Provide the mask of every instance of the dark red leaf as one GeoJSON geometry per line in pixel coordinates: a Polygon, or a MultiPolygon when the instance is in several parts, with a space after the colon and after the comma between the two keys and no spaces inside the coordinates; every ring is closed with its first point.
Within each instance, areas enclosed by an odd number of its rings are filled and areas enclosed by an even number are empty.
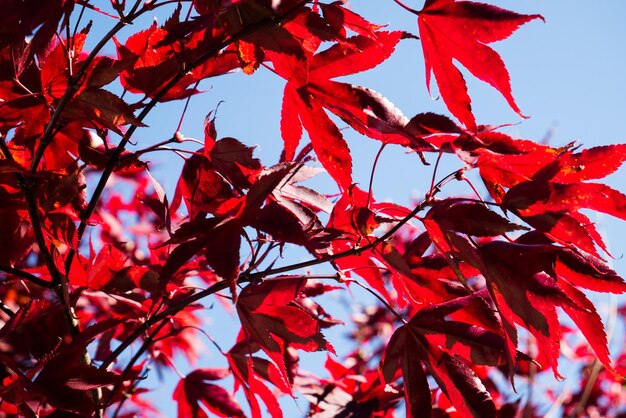
{"type": "Polygon", "coordinates": [[[331,345],[327,342],[321,333],[319,319],[313,317],[305,310],[293,303],[297,297],[304,282],[298,278],[264,282],[259,285],[250,285],[241,292],[237,306],[237,310],[246,334],[259,344],[279,367],[286,377],[286,370],[283,357],[284,347],[287,343],[293,347],[309,351],[333,350],[331,345]]]}
{"type": "Polygon", "coordinates": [[[339,34],[345,37],[346,30],[345,28],[352,30],[360,35],[369,37],[375,40],[377,36],[377,31],[385,26],[383,25],[377,25],[370,22],[346,7],[342,7],[343,2],[339,1],[336,1],[330,4],[319,4],[324,14],[324,17],[331,27],[335,29],[339,34]]]}
{"type": "Polygon", "coordinates": [[[302,124],[300,120],[298,108],[300,101],[294,82],[288,82],[285,86],[282,105],[280,129],[284,144],[284,160],[289,161],[293,159],[300,140],[302,136],[302,124]]]}
{"type": "Polygon", "coordinates": [[[432,239],[439,247],[444,252],[450,251],[446,236],[449,230],[479,237],[504,235],[507,232],[519,230],[527,230],[523,226],[514,224],[479,203],[469,202],[459,199],[447,199],[434,205],[424,219],[424,223],[432,239]]]}
{"type": "Polygon", "coordinates": [[[246,189],[250,187],[260,173],[262,168],[260,161],[253,157],[253,148],[245,146],[243,143],[233,138],[226,137],[216,141],[210,152],[209,157],[215,169],[233,185],[239,188],[246,189]]]}
{"type": "Polygon", "coordinates": [[[382,364],[382,371],[386,381],[391,383],[394,379],[394,372],[400,362],[405,389],[405,398],[409,411],[407,415],[413,417],[429,416],[431,408],[430,393],[421,362],[425,365],[429,372],[457,410],[465,416],[480,417],[496,417],[496,412],[492,399],[484,386],[475,374],[466,364],[431,344],[410,324],[397,329],[386,349],[382,364]]]}
{"type": "Polygon", "coordinates": [[[417,151],[434,150],[433,147],[416,136],[405,127],[410,120],[396,107],[391,102],[375,91],[359,86],[331,81],[317,81],[308,85],[307,90],[317,102],[338,116],[359,133],[386,143],[398,144],[409,147],[417,151]]]}
{"type": "Polygon", "coordinates": [[[424,349],[421,343],[416,335],[410,332],[408,328],[402,327],[394,333],[386,348],[381,364],[381,369],[384,379],[388,384],[395,380],[396,371],[399,367],[402,373],[404,394],[406,402],[406,416],[411,418],[426,417],[431,415],[432,405],[430,391],[427,379],[422,364],[418,358],[425,356],[424,349]]]}
{"type": "Polygon", "coordinates": [[[185,378],[181,379],[174,391],[173,398],[178,404],[178,418],[198,418],[208,416],[201,406],[202,404],[208,411],[220,417],[245,417],[244,413],[233,395],[220,386],[205,382],[208,381],[221,379],[226,377],[230,374],[228,369],[199,369],[188,374],[185,378]]]}
{"type": "Polygon", "coordinates": [[[194,155],[185,161],[177,189],[177,195],[181,195],[187,206],[191,220],[195,219],[199,214],[204,213],[225,214],[238,204],[237,196],[228,182],[216,170],[213,164],[205,157],[201,155],[194,155]]]}
{"type": "Polygon", "coordinates": [[[622,219],[626,219],[626,195],[603,184],[591,183],[577,183],[567,184],[552,182],[530,181],[518,185],[510,189],[503,202],[507,208],[519,211],[522,216],[530,216],[548,211],[574,211],[585,208],[603,212],[622,219]]]}
{"type": "Polygon", "coordinates": [[[129,124],[137,126],[146,126],[134,116],[133,111],[130,106],[117,96],[103,89],[90,88],[83,91],[73,99],[68,110],[68,114],[75,118],[95,121],[104,127],[115,131],[121,133],[120,127],[129,124]]]}
{"type": "Polygon", "coordinates": [[[69,411],[85,414],[90,414],[95,410],[96,406],[92,397],[92,389],[121,383],[123,379],[120,375],[85,364],[83,354],[88,344],[99,334],[119,324],[118,320],[109,320],[95,325],[87,329],[80,334],[67,346],[63,345],[42,360],[38,366],[43,367],[33,382],[36,390],[40,392],[51,405],[69,411]]]}

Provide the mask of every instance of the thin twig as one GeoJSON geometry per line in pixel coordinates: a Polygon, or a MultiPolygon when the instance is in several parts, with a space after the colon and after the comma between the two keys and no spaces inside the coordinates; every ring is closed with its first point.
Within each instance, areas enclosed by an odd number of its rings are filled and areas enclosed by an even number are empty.
{"type": "Polygon", "coordinates": [[[380,148],[376,155],[372,168],[370,176],[369,186],[368,189],[368,194],[367,203],[365,207],[369,208],[370,203],[372,194],[373,185],[373,181],[375,173],[376,168],[380,157],[387,144],[388,143],[383,143],[380,148]]]}
{"type": "MultiPolygon", "coordinates": [[[[136,363],[153,342],[156,336],[167,323],[167,321],[163,321],[157,325],[153,331],[144,341],[139,349],[135,354],[129,361],[121,375],[122,379],[125,379],[129,374],[136,363]]],[[[105,408],[107,403],[111,402],[121,387],[123,380],[116,384],[110,393],[108,401],[102,407],[105,408]]],[[[121,409],[122,406],[126,399],[125,396],[120,402],[113,416],[116,417],[121,409]]],[[[139,380],[134,383],[136,384],[139,380]]]]}
{"type": "Polygon", "coordinates": [[[431,193],[434,189],[435,185],[435,181],[440,161],[443,154],[443,153],[444,152],[440,151],[437,158],[433,172],[431,180],[430,190],[429,193],[431,193]]]}
{"type": "MultiPolygon", "coordinates": [[[[188,96],[185,102],[179,122],[176,131],[176,133],[180,132],[180,130],[182,126],[187,109],[191,99],[192,95],[188,96]]],[[[196,89],[200,82],[201,81],[197,81],[194,86],[193,88],[196,89]]]]}
{"type": "Polygon", "coordinates": [[[351,280],[347,283],[354,283],[378,299],[397,319],[405,325],[408,323],[403,317],[403,316],[396,311],[383,297],[376,292],[371,289],[360,282],[356,280],[351,280]]]}
{"type": "Polygon", "coordinates": [[[465,181],[470,187],[476,195],[480,201],[480,202],[486,206],[487,206],[487,204],[482,198],[480,194],[477,190],[473,184],[468,178],[464,177],[463,176],[463,181],[465,181]]]}
{"type": "Polygon", "coordinates": [[[79,13],[79,15],[75,24],[72,33],[74,34],[71,36],[76,36],[76,35],[78,31],[78,27],[81,21],[84,14],[84,12],[86,8],[85,4],[82,4],[81,10],[79,13]]]}
{"type": "Polygon", "coordinates": [[[30,282],[31,283],[44,288],[51,289],[54,287],[52,282],[47,281],[40,278],[32,274],[22,270],[12,267],[4,265],[0,265],[0,271],[14,275],[30,282]]]}
{"type": "Polygon", "coordinates": [[[106,12],[94,6],[89,3],[89,0],[77,0],[76,3],[93,11],[107,17],[117,20],[119,20],[119,17],[106,12]]]}

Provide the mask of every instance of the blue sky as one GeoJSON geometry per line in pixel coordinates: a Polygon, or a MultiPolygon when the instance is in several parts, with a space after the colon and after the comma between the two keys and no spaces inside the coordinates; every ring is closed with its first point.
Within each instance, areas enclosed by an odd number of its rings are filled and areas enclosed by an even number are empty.
{"type": "MultiPolygon", "coordinates": [[[[471,76],[466,77],[478,122],[488,124],[516,124],[505,131],[516,137],[540,140],[550,133],[551,145],[561,145],[577,140],[586,147],[626,142],[626,131],[622,125],[626,118],[626,24],[626,2],[619,0],[599,2],[493,0],[493,4],[523,13],[541,13],[547,22],[534,21],[524,26],[509,39],[495,45],[495,49],[500,52],[510,72],[514,95],[522,111],[532,117],[524,121],[514,113],[496,91],[471,76]]],[[[279,123],[283,81],[268,71],[261,69],[253,76],[235,74],[205,81],[200,87],[207,92],[192,99],[182,130],[183,135],[202,139],[203,118],[221,102],[217,121],[218,135],[236,137],[249,145],[259,145],[256,154],[266,166],[277,162],[281,146],[279,123]]],[[[408,116],[427,111],[448,114],[442,101],[431,99],[425,88],[424,66],[419,40],[405,40],[390,60],[368,73],[346,78],[350,82],[373,88],[391,100],[408,116]]],[[[388,147],[383,154],[374,181],[375,196],[408,204],[411,197],[422,197],[430,181],[431,168],[422,166],[415,155],[407,155],[401,150],[388,147]]],[[[391,0],[351,0],[353,10],[376,23],[390,23],[389,29],[402,29],[417,34],[416,17],[401,9],[391,0]]],[[[139,130],[135,140],[143,147],[171,136],[177,124],[182,102],[165,104],[145,121],[151,128],[139,130]]],[[[366,188],[374,156],[380,144],[345,130],[345,135],[353,152],[355,180],[366,188]]],[[[156,153],[152,173],[166,187],[170,200],[183,161],[165,153],[156,153]]],[[[619,257],[626,252],[626,223],[601,215],[598,219],[615,256],[619,257]]],[[[613,187],[626,191],[626,167],[607,180],[613,187]]],[[[167,416],[172,416],[174,405],[168,401],[171,391],[160,394],[167,416]]],[[[329,193],[337,192],[330,182],[320,179],[314,183],[329,193]]],[[[626,259],[613,260],[614,268],[626,276],[626,259]]],[[[443,176],[460,165],[448,162],[439,173],[443,176]]],[[[406,4],[419,9],[423,2],[407,0],[406,4]]],[[[212,324],[208,332],[219,332],[220,328],[212,324]]]]}

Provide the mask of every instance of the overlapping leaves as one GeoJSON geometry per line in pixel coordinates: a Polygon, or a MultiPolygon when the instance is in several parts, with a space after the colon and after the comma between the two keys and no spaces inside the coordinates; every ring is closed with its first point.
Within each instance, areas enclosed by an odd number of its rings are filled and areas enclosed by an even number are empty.
{"type": "MultiPolygon", "coordinates": [[[[200,305],[193,305],[197,283],[208,283],[207,295],[229,287],[232,295],[219,298],[236,312],[242,327],[234,346],[224,354],[229,368],[199,368],[182,377],[174,393],[179,417],[244,416],[247,412],[218,381],[232,376],[235,392],[242,388],[253,418],[263,415],[261,402],[272,417],[283,416],[276,396],[301,387],[312,400],[311,414],[392,415],[397,401],[405,397],[407,416],[427,416],[447,402],[462,416],[489,417],[502,415],[497,399],[489,394],[484,368],[507,370],[510,377],[529,357],[518,352],[518,327],[525,327],[537,340],[537,362],[557,374],[561,332],[557,307],[573,320],[604,367],[614,372],[601,319],[583,289],[622,294],[626,284],[600,257],[608,249],[584,210],[600,211],[626,220],[626,195],[595,181],[613,173],[626,159],[626,145],[614,145],[578,151],[572,145],[556,148],[510,137],[475,121],[465,81],[454,61],[501,93],[514,111],[520,114],[503,61],[488,44],[502,40],[539,15],[523,15],[482,3],[453,0],[427,0],[416,18],[429,82],[433,73],[443,100],[463,129],[445,116],[422,112],[410,119],[380,93],[341,78],[372,69],[389,59],[401,42],[417,36],[371,23],[339,2],[326,3],[295,0],[194,0],[186,17],[180,4],[166,21],[116,40],[117,58],[86,51],[96,34],[74,22],[73,1],[52,1],[28,11],[21,2],[9,2],[0,30],[0,191],[1,271],[3,368],[2,413],[34,415],[33,404],[45,415],[94,414],[97,409],[124,402],[122,392],[138,407],[142,365],[135,356],[120,375],[106,369],[113,361],[122,366],[111,342],[129,343],[139,337],[159,368],[169,366],[178,351],[194,361],[200,305]],[[240,69],[249,76],[266,67],[285,80],[280,126],[284,146],[279,164],[265,165],[238,138],[217,138],[213,117],[206,121],[204,147],[186,157],[172,205],[138,156],[161,148],[122,150],[155,104],[197,95],[200,81],[240,69]],[[415,210],[382,201],[355,186],[354,161],[338,119],[363,136],[420,153],[455,153],[468,170],[477,169],[493,201],[460,198],[434,199],[442,184],[432,187],[415,210]],[[307,376],[299,370],[298,351],[334,351],[321,329],[340,323],[312,299],[338,287],[307,282],[307,275],[269,277],[275,262],[264,258],[287,242],[302,247],[313,257],[308,266],[331,260],[338,280],[353,284],[359,275],[385,304],[353,335],[363,345],[344,362],[327,360],[330,379],[307,376]],[[87,202],[85,173],[111,171],[132,180],[139,200],[124,201],[115,191],[87,202]],[[311,151],[339,187],[340,195],[327,196],[302,184],[322,170],[311,167],[311,151]],[[105,362],[100,370],[87,362],[87,345],[96,338],[95,360],[105,362]],[[400,222],[405,225],[392,237],[382,231],[400,222]],[[84,230],[91,232],[88,252],[79,240],[84,230]],[[138,223],[129,228],[125,212],[130,212],[138,223]],[[311,143],[298,149],[305,130],[311,143]],[[375,370],[375,357],[383,357],[379,373],[375,370]],[[124,137],[117,150],[114,137],[124,137]],[[370,347],[375,356],[363,358],[370,347]]],[[[134,8],[114,0],[112,10],[128,22],[162,3],[138,2],[134,8]]],[[[185,142],[179,131],[168,144],[185,142]]],[[[87,1],[80,6],[104,12],[87,1]]]]}

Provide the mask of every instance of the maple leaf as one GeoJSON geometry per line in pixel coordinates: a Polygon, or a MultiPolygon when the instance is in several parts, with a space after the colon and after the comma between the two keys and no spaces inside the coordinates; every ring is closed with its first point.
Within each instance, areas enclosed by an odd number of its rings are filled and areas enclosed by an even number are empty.
{"type": "Polygon", "coordinates": [[[531,225],[545,233],[555,241],[567,246],[575,245],[584,251],[598,256],[594,243],[608,253],[605,243],[591,221],[578,210],[585,208],[603,212],[622,219],[626,219],[626,195],[603,184],[583,182],[585,180],[606,176],[616,170],[626,158],[622,146],[594,148],[577,155],[567,151],[557,159],[545,165],[534,173],[529,180],[515,182],[502,198],[503,207],[515,213],[531,225]],[[592,156],[616,157],[605,163],[592,162],[592,156]]]}
{"type": "Polygon", "coordinates": [[[342,1],[335,1],[329,4],[320,3],[320,7],[324,13],[324,17],[328,24],[340,35],[344,37],[346,36],[346,28],[353,31],[360,35],[367,36],[373,39],[376,39],[378,30],[384,28],[385,25],[378,25],[368,21],[350,9],[343,6],[342,1]]]}
{"type": "Polygon", "coordinates": [[[209,158],[216,170],[226,178],[235,187],[246,189],[250,188],[262,171],[262,166],[259,160],[253,157],[253,148],[246,146],[235,138],[226,137],[215,142],[213,146],[209,149],[205,146],[205,152],[209,151],[209,158]]]}
{"type": "Polygon", "coordinates": [[[239,202],[237,193],[232,188],[228,182],[216,169],[212,162],[206,156],[195,154],[185,161],[174,199],[173,205],[176,206],[177,199],[181,196],[183,197],[188,209],[190,217],[192,220],[206,213],[210,213],[223,215],[229,212],[239,202]]]}
{"type": "Polygon", "coordinates": [[[454,407],[464,416],[484,417],[495,417],[496,413],[494,404],[488,392],[468,364],[443,350],[436,342],[429,339],[429,334],[445,334],[447,338],[472,346],[475,353],[488,354],[482,357],[475,354],[465,360],[479,363],[483,361],[498,363],[498,358],[506,353],[504,338],[486,329],[469,324],[453,321],[445,321],[441,318],[465,307],[477,296],[469,296],[451,301],[447,301],[421,310],[406,324],[396,330],[388,344],[381,362],[381,372],[386,382],[394,382],[398,367],[401,371],[407,408],[407,417],[430,416],[432,407],[428,382],[422,363],[449,399],[454,407]]]}
{"type": "Polygon", "coordinates": [[[461,199],[447,199],[433,205],[433,206],[424,219],[424,224],[432,240],[440,249],[444,254],[451,249],[447,242],[446,231],[454,231],[479,237],[504,235],[504,233],[519,230],[526,230],[527,228],[510,222],[496,213],[488,209],[483,205],[476,203],[464,201],[461,199]]]}
{"type": "Polygon", "coordinates": [[[339,130],[324,111],[323,108],[313,101],[299,106],[307,106],[298,112],[303,125],[309,134],[314,149],[321,163],[331,176],[342,188],[346,188],[350,186],[352,182],[352,160],[347,143],[339,130]]]}
{"type": "Polygon", "coordinates": [[[73,284],[79,286],[86,286],[92,289],[98,290],[108,285],[109,281],[112,280],[115,274],[124,267],[127,261],[127,256],[118,249],[111,245],[107,245],[100,250],[93,260],[91,265],[86,266],[85,274],[80,276],[76,275],[73,284]]]}
{"type": "Polygon", "coordinates": [[[5,233],[7,238],[0,243],[0,263],[7,265],[12,265],[26,254],[27,254],[33,243],[33,235],[32,230],[28,227],[29,223],[22,215],[25,208],[25,203],[22,196],[20,196],[16,193],[9,193],[4,188],[0,188],[0,220],[0,233],[5,233]]]}
{"type": "MultiPolygon", "coordinates": [[[[350,101],[354,103],[351,117],[344,116],[348,112],[335,110],[344,107],[330,104],[328,98],[337,94],[345,96],[343,83],[326,82],[328,79],[371,69],[381,63],[391,55],[396,45],[405,34],[401,32],[389,32],[379,31],[375,38],[359,35],[337,44],[313,56],[306,66],[299,60],[279,54],[271,54],[270,58],[274,64],[277,73],[288,80],[284,93],[281,122],[281,131],[285,145],[284,157],[288,160],[292,159],[301,136],[303,125],[309,135],[313,148],[321,163],[331,176],[345,190],[352,184],[352,160],[348,146],[341,133],[322,108],[327,107],[335,111],[358,131],[364,133],[372,132],[374,137],[379,139],[386,129],[393,130],[394,126],[403,122],[402,118],[390,103],[383,101],[380,96],[369,92],[375,112],[382,108],[382,113],[375,114],[374,118],[359,105],[361,98],[358,94],[350,96],[350,101]],[[375,120],[386,117],[391,120],[379,122],[375,120]],[[320,93],[325,94],[325,100],[319,100],[320,93]]],[[[367,95],[368,91],[364,90],[362,96],[367,95]]],[[[402,129],[396,126],[396,130],[402,129]]]]}
{"type": "Polygon", "coordinates": [[[230,374],[228,369],[207,369],[196,369],[179,382],[174,391],[173,398],[178,404],[178,418],[197,418],[208,417],[205,411],[201,408],[200,403],[206,407],[212,413],[220,417],[243,417],[245,416],[238,403],[230,393],[220,386],[206,382],[222,379],[226,377],[230,374]]]}
{"type": "Polygon", "coordinates": [[[230,218],[222,223],[220,218],[212,218],[208,219],[199,219],[183,225],[166,244],[173,244],[181,242],[170,254],[160,273],[162,282],[171,280],[174,274],[194,256],[204,249],[206,263],[213,268],[216,274],[228,281],[234,286],[239,270],[239,255],[241,239],[241,230],[243,226],[236,218],[230,218]]]}
{"type": "Polygon", "coordinates": [[[276,364],[256,356],[251,355],[260,350],[259,344],[251,337],[246,337],[240,332],[236,343],[226,355],[232,372],[235,378],[235,391],[239,387],[243,388],[245,396],[249,404],[253,418],[259,418],[263,416],[257,397],[265,403],[267,410],[272,418],[282,418],[283,415],[275,394],[266,385],[264,381],[270,382],[285,394],[291,394],[291,389],[288,382],[285,378],[285,373],[280,371],[276,364]]]}
{"type": "Polygon", "coordinates": [[[305,282],[298,278],[264,282],[258,285],[251,285],[245,288],[241,293],[238,300],[237,309],[245,333],[257,342],[266,353],[274,360],[286,377],[286,370],[283,357],[284,353],[284,345],[288,342],[291,346],[307,351],[334,350],[320,332],[320,320],[314,317],[306,310],[294,303],[305,282]]]}
{"type": "MultiPolygon", "coordinates": [[[[236,280],[239,273],[241,234],[244,227],[258,221],[265,202],[293,168],[292,163],[282,163],[270,168],[259,172],[259,176],[248,177],[248,181],[254,178],[254,183],[250,187],[247,194],[241,197],[234,197],[230,199],[231,205],[222,205],[228,213],[216,213],[216,217],[205,219],[202,211],[193,211],[197,218],[181,226],[165,244],[181,244],[174,249],[164,265],[161,272],[162,279],[167,281],[188,261],[195,255],[203,249],[206,261],[221,278],[229,282],[232,294],[236,297],[236,280]]],[[[220,177],[205,156],[198,156],[201,160],[199,170],[201,176],[208,173],[212,176],[220,177]]],[[[183,192],[189,187],[195,187],[193,177],[198,171],[193,171],[189,181],[181,181],[183,192]]],[[[215,190],[209,180],[205,183],[210,197],[215,196],[215,190]]],[[[245,157],[249,150],[243,150],[243,158],[255,167],[257,166],[255,160],[245,157]]],[[[198,193],[200,198],[206,197],[206,193],[198,193]]],[[[231,170],[232,166],[227,163],[223,166],[231,170]]],[[[235,194],[229,187],[226,192],[235,194]]],[[[225,185],[229,185],[223,180],[225,185]]]]}
{"type": "Polygon", "coordinates": [[[0,20],[0,48],[4,48],[13,44],[23,42],[25,38],[33,36],[19,58],[20,62],[28,62],[37,54],[47,47],[57,32],[58,25],[64,15],[69,16],[73,8],[73,2],[67,2],[63,0],[55,0],[38,4],[38,7],[12,0],[5,3],[6,11],[0,20]],[[13,22],[21,22],[14,26],[13,22]]]}
{"type": "Polygon", "coordinates": [[[125,125],[146,126],[134,116],[132,108],[118,96],[106,90],[97,88],[91,88],[83,90],[80,94],[75,96],[67,110],[68,117],[80,119],[92,120],[103,127],[110,129],[122,135],[122,130],[118,127],[125,125]]]}
{"type": "MultiPolygon", "coordinates": [[[[192,63],[204,50],[215,46],[221,40],[218,28],[211,34],[205,27],[179,23],[180,8],[177,8],[169,19],[160,27],[153,23],[148,29],[136,33],[129,37],[124,44],[116,41],[119,60],[127,63],[121,74],[122,85],[130,91],[136,93],[141,93],[154,98],[188,64],[192,63]],[[184,30],[190,26],[195,30],[184,30]]],[[[194,87],[190,87],[202,79],[227,73],[238,66],[237,56],[231,51],[221,51],[214,54],[192,68],[179,78],[175,84],[161,93],[158,101],[166,101],[182,99],[200,92],[194,87]]]]}
{"type": "Polygon", "coordinates": [[[323,367],[330,373],[330,378],[301,378],[298,384],[298,389],[311,403],[309,416],[313,418],[320,418],[332,416],[388,416],[397,406],[397,402],[401,396],[395,385],[386,384],[382,381],[378,372],[365,366],[364,361],[360,359],[349,357],[342,363],[328,356],[323,367]]]}
{"type": "MultiPolygon", "coordinates": [[[[573,286],[604,279],[605,275],[616,275],[611,270],[605,267],[601,270],[593,269],[591,262],[598,262],[594,260],[587,261],[582,257],[571,259],[570,250],[543,243],[535,234],[529,233],[518,238],[517,242],[494,241],[477,246],[458,235],[450,235],[451,242],[459,255],[467,260],[480,270],[487,280],[491,295],[500,312],[506,333],[509,355],[512,356],[517,345],[517,333],[514,324],[519,324],[526,328],[537,338],[537,342],[554,372],[555,376],[559,376],[557,368],[560,342],[560,329],[555,307],[560,307],[572,318],[589,342],[600,360],[607,369],[613,370],[608,354],[607,340],[600,317],[591,303],[584,294],[573,286]],[[582,275],[567,268],[561,269],[558,274],[554,268],[558,260],[565,263],[574,261],[586,265],[587,280],[576,280],[582,275]]],[[[623,279],[616,278],[619,288],[623,289],[623,279]]],[[[579,271],[581,267],[573,267],[579,271]]]]}
{"type": "Polygon", "coordinates": [[[410,120],[392,103],[380,94],[372,90],[359,86],[331,81],[317,81],[310,84],[308,90],[312,97],[317,100],[326,108],[338,116],[359,133],[387,144],[398,144],[412,149],[416,151],[434,151],[434,147],[415,134],[411,129],[409,125],[410,120]]]}
{"type": "Polygon", "coordinates": [[[616,144],[614,145],[598,146],[583,150],[578,153],[570,152],[562,156],[560,166],[562,167],[555,177],[556,181],[567,183],[571,183],[594,179],[603,178],[615,172],[626,160],[626,144],[616,144]]]}
{"type": "MultiPolygon", "coordinates": [[[[606,186],[590,183],[583,183],[584,180],[600,178],[614,172],[624,161],[624,148],[618,145],[592,148],[575,154],[572,143],[563,147],[555,148],[535,144],[530,141],[511,138],[504,134],[492,132],[481,132],[474,139],[468,140],[461,134],[451,145],[478,156],[474,163],[479,167],[481,177],[493,198],[504,205],[503,208],[510,210],[530,225],[543,232],[554,241],[566,246],[575,246],[588,253],[598,256],[596,245],[608,254],[608,250],[595,226],[578,208],[556,202],[552,205],[536,205],[540,195],[549,200],[550,188],[571,189],[574,193],[580,192],[588,196],[598,196],[597,209],[621,217],[619,203],[622,199],[619,192],[612,190],[603,190],[606,186]],[[604,205],[599,204],[607,193],[612,195],[614,202],[609,202],[604,205]],[[581,188],[576,192],[573,191],[576,186],[581,188]],[[593,157],[602,157],[601,161],[593,157]]],[[[580,197],[575,197],[575,204],[584,207],[585,203],[580,197]]],[[[569,199],[567,191],[564,195],[554,194],[556,199],[569,199]]]]}
{"type": "Polygon", "coordinates": [[[471,131],[476,131],[476,122],[471,110],[471,106],[466,84],[461,73],[452,62],[456,60],[478,78],[489,84],[501,93],[515,112],[522,115],[512,95],[509,76],[504,64],[499,55],[486,44],[505,39],[522,25],[534,19],[544,19],[539,15],[523,15],[483,3],[452,0],[427,0],[418,16],[418,23],[426,67],[426,82],[429,89],[431,73],[434,73],[442,98],[451,112],[456,117],[471,131]]]}
{"type": "Polygon", "coordinates": [[[22,307],[0,330],[0,341],[7,345],[6,353],[21,352],[22,355],[39,359],[49,354],[57,347],[59,340],[63,340],[70,332],[66,324],[63,320],[63,314],[61,306],[44,299],[34,299],[22,307]]]}

